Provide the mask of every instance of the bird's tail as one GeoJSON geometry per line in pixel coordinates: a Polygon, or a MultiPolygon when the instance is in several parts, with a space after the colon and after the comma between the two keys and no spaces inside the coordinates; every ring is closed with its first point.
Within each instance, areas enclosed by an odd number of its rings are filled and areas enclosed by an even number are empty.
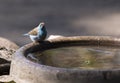
{"type": "Polygon", "coordinates": [[[29,34],[27,33],[25,34],[22,35],[24,36],[29,36],[29,34]]]}

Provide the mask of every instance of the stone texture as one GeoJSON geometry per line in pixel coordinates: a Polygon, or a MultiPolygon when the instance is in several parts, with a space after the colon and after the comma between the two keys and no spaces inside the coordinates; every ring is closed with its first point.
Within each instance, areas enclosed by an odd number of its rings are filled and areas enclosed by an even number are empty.
{"type": "MultiPolygon", "coordinates": [[[[4,59],[8,61],[11,61],[13,53],[15,53],[15,52],[19,47],[19,46],[7,39],[0,37],[0,58],[4,59]]],[[[1,64],[1,60],[0,62],[1,64]]],[[[3,61],[2,60],[2,62],[3,62],[3,61]]]]}
{"type": "Polygon", "coordinates": [[[9,73],[11,60],[12,60],[13,55],[19,47],[18,45],[17,45],[13,42],[7,39],[0,37],[0,83],[2,82],[11,81],[9,74],[8,76],[9,73]]]}

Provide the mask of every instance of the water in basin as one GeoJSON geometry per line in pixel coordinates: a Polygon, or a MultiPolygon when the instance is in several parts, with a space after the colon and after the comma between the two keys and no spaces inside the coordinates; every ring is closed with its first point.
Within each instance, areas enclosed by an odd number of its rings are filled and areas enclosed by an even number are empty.
{"type": "Polygon", "coordinates": [[[86,47],[75,46],[71,47],[65,47],[53,49],[48,50],[44,51],[41,53],[37,52],[39,53],[30,54],[29,56],[31,57],[32,54],[32,60],[33,60],[42,64],[56,67],[67,68],[72,68],[89,69],[119,69],[120,67],[120,49],[108,48],[99,47],[95,47],[91,48],[92,47],[86,47]]]}

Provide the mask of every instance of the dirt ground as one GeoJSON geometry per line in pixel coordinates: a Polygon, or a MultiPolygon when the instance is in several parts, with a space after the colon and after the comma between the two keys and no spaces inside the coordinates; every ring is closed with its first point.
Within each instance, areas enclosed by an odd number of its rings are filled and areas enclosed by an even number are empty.
{"type": "Polygon", "coordinates": [[[71,36],[78,35],[99,35],[118,36],[119,38],[120,34],[120,1],[118,0],[11,0],[0,0],[0,36],[3,37],[7,38],[15,42],[19,45],[22,46],[32,41],[29,38],[25,37],[22,36],[22,35],[38,25],[39,23],[43,21],[46,23],[46,27],[48,32],[48,36],[52,34],[57,35],[71,36]]]}

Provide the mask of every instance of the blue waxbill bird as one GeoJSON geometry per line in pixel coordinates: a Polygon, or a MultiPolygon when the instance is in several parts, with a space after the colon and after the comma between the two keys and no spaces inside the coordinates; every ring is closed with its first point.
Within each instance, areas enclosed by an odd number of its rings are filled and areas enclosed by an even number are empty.
{"type": "Polygon", "coordinates": [[[26,34],[23,35],[25,36],[29,36],[30,38],[33,42],[44,41],[47,35],[47,32],[45,27],[45,23],[43,22],[41,22],[37,27],[30,31],[26,34]]]}

